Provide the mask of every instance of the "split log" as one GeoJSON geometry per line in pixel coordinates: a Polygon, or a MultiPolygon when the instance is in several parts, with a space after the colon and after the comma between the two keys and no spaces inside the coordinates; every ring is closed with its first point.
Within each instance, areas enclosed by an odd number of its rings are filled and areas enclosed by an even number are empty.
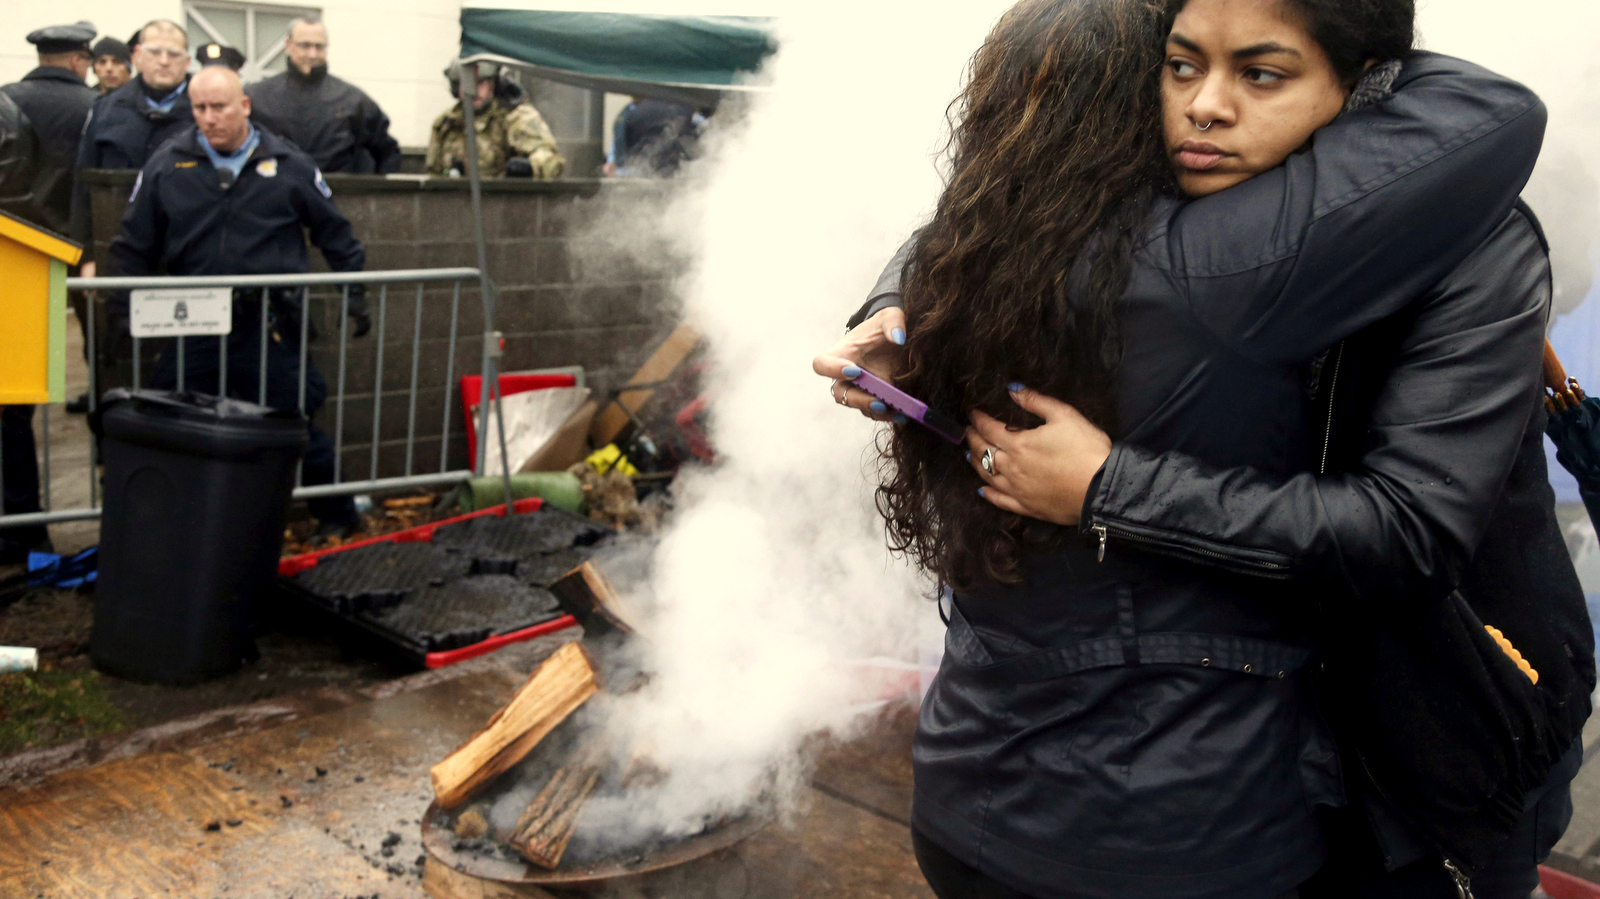
{"type": "Polygon", "coordinates": [[[510,845],[531,862],[552,871],[557,867],[574,833],[579,813],[599,781],[608,743],[602,739],[590,739],[566,765],[556,771],[549,782],[523,812],[509,841],[510,845]]]}
{"type": "Polygon", "coordinates": [[[580,643],[568,643],[543,662],[507,705],[498,711],[485,726],[430,770],[437,803],[446,809],[459,805],[490,781],[523,759],[543,738],[600,689],[594,665],[580,643]]]}
{"type": "Polygon", "coordinates": [[[563,610],[577,619],[587,636],[599,638],[615,632],[624,635],[635,634],[637,629],[613,587],[592,561],[586,561],[548,587],[563,610]]]}

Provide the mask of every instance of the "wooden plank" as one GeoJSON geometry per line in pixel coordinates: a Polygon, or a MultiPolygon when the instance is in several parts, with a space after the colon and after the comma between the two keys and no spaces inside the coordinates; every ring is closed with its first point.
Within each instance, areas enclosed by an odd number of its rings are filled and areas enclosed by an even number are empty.
{"type": "MultiPolygon", "coordinates": [[[[666,380],[690,354],[700,342],[702,336],[689,325],[679,325],[627,383],[631,385],[650,384],[666,380]]],[[[591,440],[597,448],[612,443],[630,422],[629,412],[636,413],[653,395],[653,388],[623,392],[596,415],[589,431],[591,440]]]]}
{"type": "Polygon", "coordinates": [[[542,662],[508,704],[495,713],[486,725],[432,768],[430,774],[437,802],[444,808],[454,808],[519,761],[569,715],[597,692],[600,687],[594,666],[580,643],[568,643],[542,662]]]}

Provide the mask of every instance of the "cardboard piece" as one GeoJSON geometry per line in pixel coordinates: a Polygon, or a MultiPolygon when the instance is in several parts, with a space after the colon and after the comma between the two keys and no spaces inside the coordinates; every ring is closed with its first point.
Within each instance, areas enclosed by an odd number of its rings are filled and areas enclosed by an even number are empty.
{"type": "Polygon", "coordinates": [[[582,461],[588,454],[588,435],[593,420],[599,408],[599,403],[591,398],[573,412],[548,440],[523,464],[517,473],[564,471],[574,464],[582,461]]]}
{"type": "MultiPolygon", "coordinates": [[[[701,342],[701,335],[687,324],[678,326],[627,383],[631,385],[651,384],[667,380],[701,342]]],[[[623,392],[596,416],[588,434],[596,447],[602,447],[615,441],[630,423],[629,413],[637,413],[654,394],[653,388],[623,392]]]]}

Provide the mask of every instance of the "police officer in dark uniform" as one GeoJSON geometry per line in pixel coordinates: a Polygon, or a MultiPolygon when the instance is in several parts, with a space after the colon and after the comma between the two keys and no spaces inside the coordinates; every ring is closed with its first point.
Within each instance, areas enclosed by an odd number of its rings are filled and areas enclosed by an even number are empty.
{"type": "MultiPolygon", "coordinates": [[[[0,483],[0,509],[9,514],[24,514],[39,511],[39,481],[32,422],[34,407],[30,405],[0,407],[0,483]]],[[[0,211],[15,215],[31,211],[35,139],[27,117],[10,97],[0,91],[0,211]]],[[[48,533],[42,525],[0,529],[0,566],[25,562],[30,549],[49,549],[48,533]]]]}
{"type": "Polygon", "coordinates": [[[236,72],[242,69],[246,61],[244,55],[234,47],[215,42],[202,45],[196,52],[196,58],[201,66],[222,65],[236,72]]]}
{"type": "MultiPolygon", "coordinates": [[[[141,29],[133,60],[139,74],[122,87],[96,100],[79,146],[76,169],[141,169],[157,147],[193,122],[187,91],[189,57],[186,31],[168,20],[154,20],[141,29]]],[[[74,187],[70,231],[72,238],[86,247],[92,246],[92,222],[87,185],[80,178],[74,187]]],[[[91,277],[96,274],[93,261],[84,265],[84,274],[91,277]]]]}
{"type": "Polygon", "coordinates": [[[99,94],[84,81],[92,61],[91,44],[97,32],[90,22],[40,28],[26,37],[37,48],[39,65],[18,82],[0,87],[21,109],[31,123],[37,143],[33,192],[37,213],[29,219],[40,226],[59,233],[68,232],[74,173],[83,126],[99,94]]]}
{"type": "MultiPolygon", "coordinates": [[[[163,269],[172,275],[297,273],[309,271],[306,232],[334,271],[361,271],[366,257],[313,160],[291,143],[249,122],[250,103],[236,74],[224,66],[205,67],[191,80],[190,91],[196,122],[155,152],[141,172],[110,256],[121,274],[140,277],[163,269]]],[[[226,338],[198,337],[185,340],[184,388],[206,393],[218,393],[222,340],[226,340],[226,388],[228,395],[255,402],[260,395],[261,315],[267,317],[265,404],[286,410],[299,408],[300,304],[299,291],[274,292],[263,313],[260,290],[235,290],[233,330],[226,338]]],[[[302,470],[307,486],[332,482],[334,471],[333,441],[313,424],[302,470]]],[[[347,531],[358,521],[350,497],[316,499],[308,503],[325,536],[347,531]]],[[[308,359],[305,390],[305,413],[312,415],[326,400],[326,381],[308,359]]],[[[169,350],[158,364],[154,385],[169,389],[177,385],[176,353],[169,350]]],[[[357,337],[371,326],[363,304],[352,289],[351,315],[357,337]]]]}

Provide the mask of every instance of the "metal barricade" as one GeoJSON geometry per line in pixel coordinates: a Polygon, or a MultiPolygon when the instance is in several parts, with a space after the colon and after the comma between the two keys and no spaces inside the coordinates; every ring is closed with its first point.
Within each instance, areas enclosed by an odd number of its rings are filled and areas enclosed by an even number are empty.
{"type": "MultiPolygon", "coordinates": [[[[98,342],[96,305],[107,304],[110,292],[155,289],[220,288],[260,292],[258,363],[255,396],[235,397],[268,406],[268,343],[274,331],[272,291],[299,291],[298,412],[306,413],[307,375],[310,362],[312,288],[338,289],[337,375],[329,387],[324,407],[333,406],[334,473],[332,483],[305,485],[297,472],[295,499],[352,495],[387,489],[454,484],[474,476],[471,469],[449,470],[452,400],[457,394],[457,368],[462,282],[483,281],[477,268],[429,269],[305,274],[67,279],[67,289],[89,291],[87,331],[90,415],[99,401],[101,349],[98,342]],[[391,286],[416,285],[410,311],[411,339],[403,474],[379,477],[384,398],[385,334],[388,329],[391,286]],[[344,447],[348,368],[354,351],[350,329],[351,287],[366,284],[367,310],[372,320],[370,351],[373,355],[371,452],[364,478],[345,479],[344,447]],[[418,458],[416,450],[425,302],[442,302],[444,297],[427,298],[428,286],[450,286],[448,332],[437,470],[418,458]]],[[[51,490],[51,441],[48,406],[42,406],[43,441],[40,447],[40,512],[7,515],[0,511],[0,527],[60,523],[100,517],[97,446],[91,436],[88,471],[90,504],[82,508],[53,509],[51,490]]],[[[173,350],[177,390],[185,390],[190,366],[186,364],[187,341],[208,338],[183,336],[140,339],[136,334],[132,340],[132,387],[150,386],[142,371],[141,344],[157,339],[173,350]]],[[[484,344],[478,372],[484,376],[485,392],[479,422],[499,400],[487,387],[495,376],[499,334],[493,332],[493,307],[486,304],[484,344]]],[[[231,335],[209,338],[217,341],[216,394],[229,396],[227,353],[231,335]]],[[[482,446],[473,466],[483,467],[482,446]]],[[[0,494],[5,488],[0,470],[0,494]]]]}

